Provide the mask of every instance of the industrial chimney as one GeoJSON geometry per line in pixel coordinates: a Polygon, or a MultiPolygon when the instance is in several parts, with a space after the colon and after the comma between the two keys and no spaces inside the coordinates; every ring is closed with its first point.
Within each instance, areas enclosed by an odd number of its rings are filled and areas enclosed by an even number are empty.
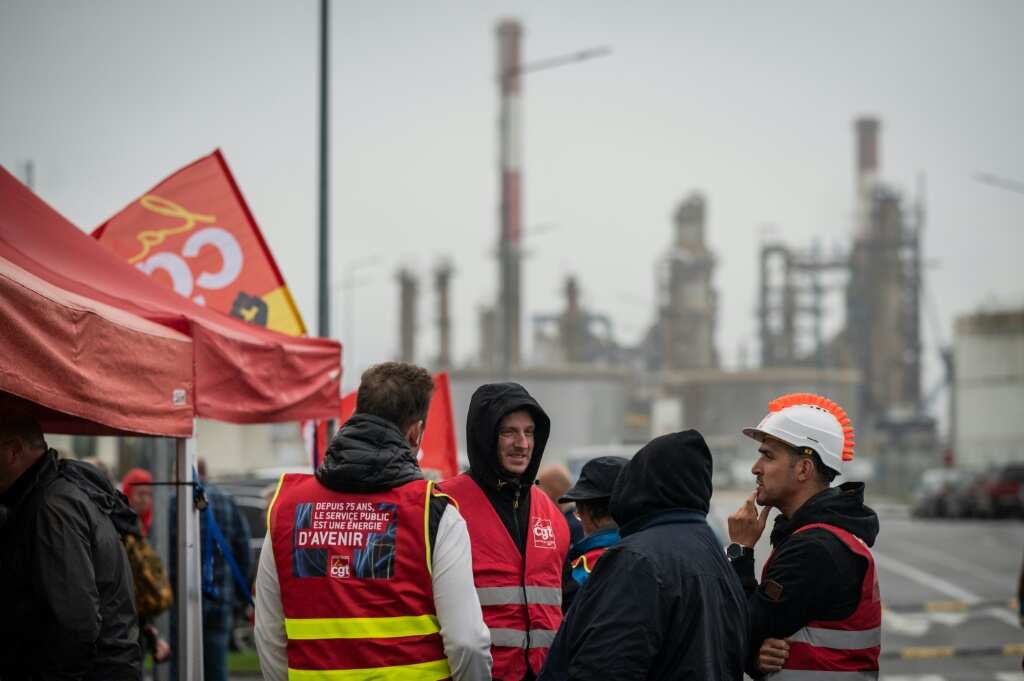
{"type": "Polygon", "coordinates": [[[415,361],[416,304],[418,292],[418,284],[417,277],[410,269],[403,267],[397,273],[400,289],[400,361],[411,363],[415,361]]]}
{"type": "Polygon", "coordinates": [[[439,339],[439,349],[437,361],[438,368],[443,370],[451,367],[450,301],[449,294],[451,277],[453,272],[453,268],[450,262],[446,260],[439,263],[435,270],[435,289],[437,297],[437,319],[439,339]]]}
{"type": "Polygon", "coordinates": [[[871,216],[870,212],[871,195],[878,181],[879,165],[879,150],[880,120],[873,117],[862,117],[855,120],[856,148],[856,234],[858,238],[866,236],[870,231],[871,216]]]}
{"type": "Polygon", "coordinates": [[[499,106],[499,261],[499,295],[495,312],[498,324],[497,341],[501,356],[501,366],[506,371],[520,365],[521,286],[520,282],[521,256],[522,185],[521,152],[521,52],[522,24],[515,19],[503,19],[497,27],[499,106]]]}

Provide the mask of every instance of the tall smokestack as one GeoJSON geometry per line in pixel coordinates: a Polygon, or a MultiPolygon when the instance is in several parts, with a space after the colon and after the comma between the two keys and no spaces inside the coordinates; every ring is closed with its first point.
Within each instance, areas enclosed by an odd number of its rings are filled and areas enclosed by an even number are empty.
{"type": "Polygon", "coordinates": [[[578,282],[576,276],[568,276],[565,285],[566,310],[563,316],[561,333],[564,353],[566,361],[571,364],[581,363],[583,359],[584,321],[580,304],[580,294],[578,282]]]}
{"type": "Polygon", "coordinates": [[[493,307],[484,306],[480,308],[479,313],[480,343],[480,365],[485,368],[494,368],[496,365],[497,343],[496,338],[497,324],[496,313],[493,307]]]}
{"type": "Polygon", "coordinates": [[[870,216],[871,194],[877,182],[879,169],[879,152],[880,120],[873,117],[862,117],[855,120],[856,148],[856,233],[858,237],[866,236],[870,230],[871,214],[870,216]]]}
{"type": "Polygon", "coordinates": [[[499,245],[499,296],[496,313],[499,319],[497,340],[500,350],[502,367],[506,372],[520,364],[520,264],[522,187],[521,168],[521,57],[520,50],[522,26],[516,19],[504,19],[497,25],[499,105],[499,176],[500,180],[499,245]]]}
{"type": "Polygon", "coordinates": [[[450,281],[453,271],[452,265],[447,261],[442,261],[435,270],[435,289],[437,296],[437,303],[438,307],[437,318],[439,338],[439,351],[437,363],[439,369],[448,369],[451,365],[451,344],[449,304],[450,281]]]}
{"type": "Polygon", "coordinates": [[[418,285],[417,278],[410,269],[402,267],[397,274],[400,290],[400,361],[411,363],[415,361],[416,302],[418,291],[418,285]]]}

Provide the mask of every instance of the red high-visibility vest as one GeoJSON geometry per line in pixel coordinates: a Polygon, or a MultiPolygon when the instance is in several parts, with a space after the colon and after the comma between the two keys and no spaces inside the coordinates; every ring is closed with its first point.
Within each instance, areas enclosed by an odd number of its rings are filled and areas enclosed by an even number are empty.
{"type": "Polygon", "coordinates": [[[345,680],[385,679],[397,674],[405,681],[435,681],[451,677],[433,601],[431,549],[427,535],[432,483],[420,479],[384,492],[363,494],[335,492],[324,487],[311,475],[289,474],[283,475],[267,514],[278,576],[287,637],[288,674],[291,681],[329,679],[334,672],[344,672],[345,680]]]}
{"type": "MultiPolygon", "coordinates": [[[[812,621],[787,639],[790,643],[789,656],[781,671],[766,677],[776,681],[813,681],[816,677],[814,672],[828,673],[827,678],[831,680],[842,678],[850,681],[873,680],[878,678],[881,637],[881,599],[874,559],[870,550],[862,540],[844,529],[826,523],[816,523],[800,527],[794,534],[816,528],[825,529],[841,540],[851,551],[867,560],[868,566],[862,584],[860,601],[854,612],[847,619],[830,621],[812,621]]],[[[762,576],[762,582],[769,566],[766,562],[762,576]]]]}
{"type": "Polygon", "coordinates": [[[563,515],[552,501],[535,486],[530,486],[530,514],[527,534],[525,562],[516,544],[483,491],[467,473],[442,483],[443,490],[455,500],[467,524],[472,547],[474,581],[492,641],[493,677],[502,681],[520,681],[527,673],[527,668],[539,673],[561,621],[561,576],[569,545],[569,530],[563,515]]]}

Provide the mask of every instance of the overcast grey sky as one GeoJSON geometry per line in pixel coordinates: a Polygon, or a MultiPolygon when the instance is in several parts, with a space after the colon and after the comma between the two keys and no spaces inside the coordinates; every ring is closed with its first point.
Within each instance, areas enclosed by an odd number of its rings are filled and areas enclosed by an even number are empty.
{"type": "MultiPolygon", "coordinates": [[[[613,56],[528,76],[524,86],[525,226],[552,224],[555,229],[527,239],[524,315],[560,309],[563,277],[578,274],[587,306],[611,314],[624,341],[635,341],[653,318],[654,263],[670,241],[670,216],[679,200],[695,188],[705,193],[709,207],[708,240],[720,259],[714,280],[720,292],[718,344],[726,365],[734,364],[740,342],[755,350],[756,253],[765,225],[792,244],[847,244],[854,196],[852,119],[865,112],[882,118],[881,176],[911,193],[919,171],[928,175],[926,257],[935,262],[926,281],[949,338],[952,318],[983,304],[1024,304],[1024,278],[1017,271],[1024,244],[1024,196],[980,184],[971,178],[979,170],[1024,181],[1024,1],[978,1],[806,2],[542,2],[334,3],[332,22],[332,204],[335,280],[343,280],[345,264],[377,255],[381,263],[355,275],[366,284],[354,289],[354,360],[346,386],[362,367],[398,351],[396,267],[409,264],[422,274],[419,355],[426,362],[437,350],[430,271],[439,256],[451,256],[457,269],[453,290],[456,358],[464,359],[476,352],[476,308],[495,294],[496,176],[495,20],[507,15],[525,22],[525,61],[599,45],[612,46],[613,56]]],[[[173,171],[219,146],[224,152],[311,329],[316,327],[317,1],[176,1],[172,2],[0,0],[0,162],[20,176],[27,158],[36,164],[36,191],[82,229],[90,230],[173,171]]],[[[334,329],[342,334],[342,301],[336,296],[334,329]]]]}

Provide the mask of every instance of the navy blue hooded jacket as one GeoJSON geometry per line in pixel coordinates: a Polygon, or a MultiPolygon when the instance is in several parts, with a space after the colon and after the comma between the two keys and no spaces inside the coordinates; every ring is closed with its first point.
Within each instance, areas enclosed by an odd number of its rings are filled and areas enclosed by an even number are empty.
{"type": "Polygon", "coordinates": [[[706,520],[711,493],[711,455],[701,434],[690,430],[658,437],[637,453],[619,476],[611,500],[611,513],[620,527],[621,541],[604,554],[578,595],[554,641],[539,681],[610,679],[622,680],[741,680],[748,628],[746,601],[742,587],[706,520]]]}

